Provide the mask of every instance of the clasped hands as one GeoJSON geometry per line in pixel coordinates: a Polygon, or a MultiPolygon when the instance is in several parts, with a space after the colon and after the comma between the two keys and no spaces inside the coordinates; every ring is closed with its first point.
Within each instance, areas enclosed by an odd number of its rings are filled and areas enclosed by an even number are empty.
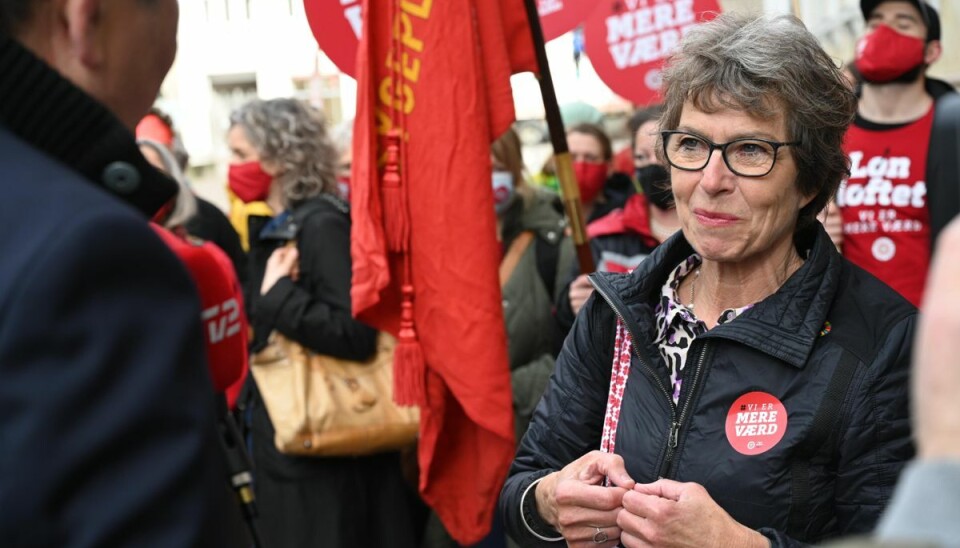
{"type": "Polygon", "coordinates": [[[628,548],[651,547],[769,547],[768,540],[757,532],[738,523],[717,504],[701,485],[662,479],[650,484],[638,484],[628,475],[621,456],[593,451],[568,465],[560,471],[546,476],[536,487],[537,508],[542,518],[561,533],[569,546],[610,547],[620,544],[628,548]],[[605,477],[610,485],[603,486],[605,477]]]}

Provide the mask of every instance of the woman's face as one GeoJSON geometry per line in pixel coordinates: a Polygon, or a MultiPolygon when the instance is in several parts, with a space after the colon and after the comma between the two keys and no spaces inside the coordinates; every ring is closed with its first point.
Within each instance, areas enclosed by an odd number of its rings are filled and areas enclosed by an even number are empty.
{"type": "MultiPolygon", "coordinates": [[[[797,186],[798,168],[788,147],[780,147],[772,172],[762,177],[742,177],[731,172],[723,160],[720,150],[714,150],[706,167],[699,171],[686,171],[671,167],[671,180],[678,213],[686,238],[704,259],[719,262],[761,262],[770,257],[783,257],[774,251],[784,251],[791,245],[799,210],[812,200],[813,196],[801,196],[797,186]]],[[[723,109],[714,113],[704,113],[688,102],[683,107],[678,130],[696,134],[720,145],[739,138],[752,137],[781,142],[791,141],[782,114],[771,120],[760,119],[740,110],[723,109]]]]}

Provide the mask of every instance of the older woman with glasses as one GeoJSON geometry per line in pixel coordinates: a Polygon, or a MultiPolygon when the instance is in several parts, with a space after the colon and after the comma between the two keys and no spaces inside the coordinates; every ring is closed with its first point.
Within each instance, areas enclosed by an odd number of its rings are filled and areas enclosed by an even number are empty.
{"type": "Polygon", "coordinates": [[[590,278],[596,290],[579,315],[521,445],[499,503],[510,534],[523,545],[626,546],[793,546],[873,529],[904,464],[913,454],[908,420],[907,377],[916,310],[893,291],[840,256],[816,218],[849,170],[840,143],[855,112],[855,99],[836,66],[801,23],[790,17],[748,19],[724,14],[688,33],[663,72],[664,95],[660,155],[671,167],[671,186],[683,230],[661,245],[631,274],[596,274],[590,278]]]}

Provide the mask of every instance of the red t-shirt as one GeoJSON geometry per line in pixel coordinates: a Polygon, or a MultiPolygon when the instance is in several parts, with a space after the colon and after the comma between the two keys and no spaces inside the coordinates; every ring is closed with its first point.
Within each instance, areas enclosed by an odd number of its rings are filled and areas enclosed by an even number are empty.
{"type": "Polygon", "coordinates": [[[930,257],[930,231],[925,179],[929,143],[934,111],[932,106],[923,117],[913,122],[896,125],[878,125],[858,119],[850,128],[845,138],[844,148],[851,161],[851,176],[840,185],[837,197],[843,220],[843,254],[851,261],[879,278],[917,306],[921,303],[930,257]]]}

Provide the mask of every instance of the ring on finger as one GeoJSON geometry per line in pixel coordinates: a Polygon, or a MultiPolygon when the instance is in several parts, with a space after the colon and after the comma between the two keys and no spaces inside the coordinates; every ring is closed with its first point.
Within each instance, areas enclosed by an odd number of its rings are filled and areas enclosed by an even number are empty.
{"type": "Polygon", "coordinates": [[[600,527],[596,527],[596,532],[593,537],[593,542],[597,544],[602,544],[608,540],[608,536],[606,532],[601,529],[600,527]]]}

